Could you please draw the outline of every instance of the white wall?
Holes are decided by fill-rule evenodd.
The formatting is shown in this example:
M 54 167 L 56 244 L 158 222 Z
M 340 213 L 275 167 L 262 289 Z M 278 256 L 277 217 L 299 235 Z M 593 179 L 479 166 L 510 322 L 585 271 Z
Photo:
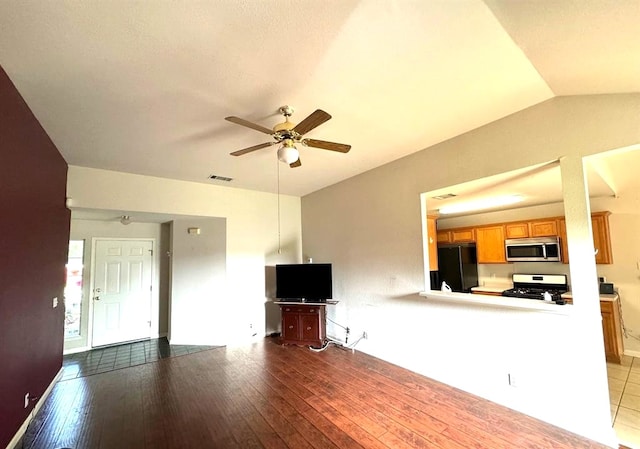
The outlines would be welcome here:
M 190 218 L 172 221 L 171 258 L 171 291 L 170 336 L 169 340 L 171 344 L 222 344 L 225 340 L 217 341 L 215 336 L 219 338 L 230 331 L 226 329 L 219 333 L 210 325 L 215 309 L 213 305 L 218 301 L 225 301 L 227 297 L 226 282 L 226 220 L 219 218 L 204 218 L 196 219 Z M 200 234 L 188 233 L 188 228 L 199 228 Z
M 117 221 L 103 221 L 71 219 L 70 240 L 84 240 L 84 259 L 82 311 L 80 337 L 65 340 L 64 348 L 65 352 L 89 347 L 90 343 L 88 338 L 89 330 L 89 320 L 92 312 L 91 303 L 91 298 L 92 242 L 94 238 L 131 238 L 154 239 L 155 243 L 153 261 L 152 288 L 152 313 L 151 336 L 156 337 L 165 334 L 167 330 L 166 311 L 167 307 L 166 296 L 161 299 L 159 286 L 161 259 L 161 254 L 158 250 L 161 242 L 161 225 L 153 223 L 141 223 L 133 222 L 126 226 Z
M 233 344 L 250 338 L 254 333 L 261 337 L 265 332 L 265 301 L 265 267 L 281 263 L 301 262 L 300 198 L 282 195 L 280 201 L 280 240 L 278 234 L 277 196 L 273 194 L 117 172 L 70 166 L 68 176 L 67 195 L 73 199 L 74 207 L 100 210 L 129 211 L 133 217 L 136 211 L 141 212 L 222 218 L 226 220 L 226 296 L 215 298 L 209 310 L 210 318 L 208 325 L 212 330 L 208 337 L 218 344 Z M 256 321 L 254 329 L 250 328 L 247 317 Z
M 589 97 L 559 97 L 307 196 L 302 199 L 303 253 L 316 259 L 334 263 L 334 295 L 341 302 L 329 311 L 330 318 L 351 328 L 355 334 L 365 330 L 370 338 L 357 346 L 361 350 L 589 437 L 612 444 L 614 437 L 610 422 L 606 374 L 599 315 L 591 303 L 597 298 L 596 279 L 584 279 L 586 290 L 576 297 L 575 316 L 569 317 L 530 311 L 514 311 L 429 301 L 417 295 L 425 287 L 420 193 L 569 156 L 571 174 L 577 157 L 640 143 L 640 95 L 604 95 Z M 589 229 L 588 216 L 575 218 L 586 212 L 578 192 L 571 197 L 581 204 L 579 213 L 571 212 L 567 230 L 580 237 L 573 243 L 572 254 L 584 250 L 582 238 Z M 515 373 L 521 380 L 519 388 L 507 387 L 508 373 Z M 582 181 L 572 175 L 568 185 L 577 192 Z M 575 282 L 582 282 L 580 273 L 572 273 Z

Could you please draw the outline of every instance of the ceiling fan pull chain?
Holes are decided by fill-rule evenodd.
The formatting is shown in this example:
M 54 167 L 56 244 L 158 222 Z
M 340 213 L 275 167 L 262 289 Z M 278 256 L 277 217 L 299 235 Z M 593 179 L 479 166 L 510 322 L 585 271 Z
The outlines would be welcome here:
M 280 205 L 280 164 L 278 159 L 276 159 L 277 173 L 277 211 L 278 241 L 278 254 L 282 254 L 281 245 L 281 228 Z

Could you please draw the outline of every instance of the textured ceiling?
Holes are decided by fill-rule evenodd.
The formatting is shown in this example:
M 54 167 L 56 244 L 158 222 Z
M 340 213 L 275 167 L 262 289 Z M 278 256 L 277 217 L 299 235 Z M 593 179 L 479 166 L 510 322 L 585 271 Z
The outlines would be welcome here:
M 640 0 L 568 0 L 350 1 L 282 0 L 150 1 L 82 1 L 2 0 L 0 4 L 0 62 L 69 164 L 208 183 L 207 175 L 214 174 L 235 178 L 228 186 L 275 192 L 280 168 L 281 192 L 301 196 L 419 150 L 558 95 L 640 91 Z M 270 140 L 268 135 L 224 121 L 224 116 L 235 115 L 270 128 L 281 120 L 277 109 L 287 103 L 295 108 L 294 123 L 320 107 L 334 116 L 306 136 L 353 145 L 348 155 L 303 146 L 301 168 L 291 169 L 277 161 L 275 146 L 235 158 L 229 152 Z

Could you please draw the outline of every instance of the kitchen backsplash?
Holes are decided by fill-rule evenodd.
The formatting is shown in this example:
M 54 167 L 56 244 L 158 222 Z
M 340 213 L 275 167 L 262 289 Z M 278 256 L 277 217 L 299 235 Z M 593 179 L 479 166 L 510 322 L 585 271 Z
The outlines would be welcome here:
M 478 264 L 478 281 L 481 286 L 488 285 L 500 285 L 512 283 L 512 275 L 515 273 L 530 274 L 562 274 L 566 275 L 570 286 L 571 284 L 570 279 L 569 268 L 568 264 L 549 262 L 519 262 L 507 264 Z

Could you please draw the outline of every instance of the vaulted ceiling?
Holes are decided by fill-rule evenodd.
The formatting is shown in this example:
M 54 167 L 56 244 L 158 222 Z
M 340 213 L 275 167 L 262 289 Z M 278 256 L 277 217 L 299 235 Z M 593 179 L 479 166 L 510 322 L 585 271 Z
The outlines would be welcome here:
M 69 164 L 265 191 L 276 191 L 279 168 L 281 192 L 302 196 L 558 95 L 640 92 L 640 0 L 403 0 L 317 0 L 103 1 L 4 0 L 0 2 L 0 65 L 4 68 Z M 306 137 L 350 144 L 353 148 L 346 154 L 301 146 L 302 167 L 292 168 L 277 162 L 275 145 L 235 158 L 230 152 L 271 140 L 269 135 L 223 120 L 227 116 L 238 116 L 269 128 L 282 121 L 277 108 L 289 104 L 296 110 L 291 121 L 298 122 L 319 107 L 334 117 L 308 133 Z M 212 174 L 234 178 L 230 183 L 206 179 Z

